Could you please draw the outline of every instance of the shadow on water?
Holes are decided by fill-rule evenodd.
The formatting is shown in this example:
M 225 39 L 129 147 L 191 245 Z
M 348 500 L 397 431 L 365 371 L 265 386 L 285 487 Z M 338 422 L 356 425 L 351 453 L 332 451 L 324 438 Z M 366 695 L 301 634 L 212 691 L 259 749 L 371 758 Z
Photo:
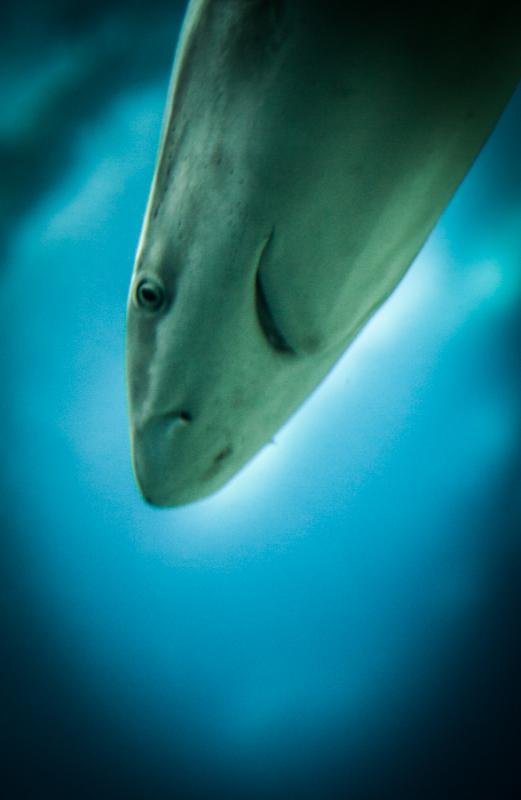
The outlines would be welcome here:
M 143 86 L 163 76 L 166 84 L 169 75 L 178 32 L 185 6 L 184 0 L 143 0 L 71 3 L 66 0 L 44 3 L 34 0 L 28 3 L 3 3 L 0 21 L 0 43 L 3 66 L 0 81 L 3 109 L 0 116 L 0 258 L 4 252 L 13 225 L 70 169 L 74 139 L 84 123 L 103 112 L 112 98 L 126 88 Z M 30 99 L 37 91 L 39 95 L 33 103 Z

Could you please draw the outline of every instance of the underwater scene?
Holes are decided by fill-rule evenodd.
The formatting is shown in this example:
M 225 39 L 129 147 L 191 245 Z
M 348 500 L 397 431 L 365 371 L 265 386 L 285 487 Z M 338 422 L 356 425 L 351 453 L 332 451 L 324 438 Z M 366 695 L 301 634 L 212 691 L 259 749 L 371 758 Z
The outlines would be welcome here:
M 132 475 L 125 380 L 125 313 L 131 272 L 154 168 L 172 60 L 186 5 L 181 1 L 6 2 L 0 15 L 0 258 L 3 385 L 2 538 L 4 765 L 5 798 L 250 798 L 295 797 L 391 800 L 406 798 L 515 797 L 521 788 L 518 771 L 521 561 L 521 90 L 516 91 L 492 134 L 406 276 L 322 383 L 267 446 L 216 495 L 179 508 L 157 509 L 144 503 Z

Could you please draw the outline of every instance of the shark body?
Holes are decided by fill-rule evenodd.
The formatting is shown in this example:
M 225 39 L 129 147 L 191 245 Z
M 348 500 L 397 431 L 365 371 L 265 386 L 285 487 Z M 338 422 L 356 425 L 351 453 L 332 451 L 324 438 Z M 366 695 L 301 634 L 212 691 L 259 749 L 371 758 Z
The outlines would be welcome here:
M 174 66 L 155 172 L 130 287 L 127 322 L 127 370 L 133 465 L 144 499 L 157 506 L 178 506 L 212 494 L 234 476 L 272 437 L 328 373 L 362 327 L 395 288 L 414 259 L 487 138 L 519 80 L 521 67 L 521 14 L 488 2 L 458 3 L 450 18 L 407 7 L 381 12 L 349 3 L 321 3 L 316 0 L 194 0 L 189 4 Z

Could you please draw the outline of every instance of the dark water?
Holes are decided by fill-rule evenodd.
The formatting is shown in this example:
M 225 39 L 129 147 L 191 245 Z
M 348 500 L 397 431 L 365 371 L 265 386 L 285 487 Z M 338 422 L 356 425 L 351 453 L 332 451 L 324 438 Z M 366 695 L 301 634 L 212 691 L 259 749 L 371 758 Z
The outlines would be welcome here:
M 167 42 L 165 9 L 137 3 L 73 12 L 63 3 L 48 7 L 25 38 L 17 15 L 10 20 L 25 46 L 17 62 L 8 47 L 4 51 L 3 96 L 15 98 L 2 111 L 3 290 L 1 300 L 3 401 L 2 520 L 7 764 L 8 797 L 269 797 L 276 796 L 457 798 L 467 791 L 495 798 L 515 797 L 519 691 L 521 332 L 521 92 L 514 97 L 493 136 L 403 283 L 324 384 L 266 450 L 231 485 L 212 499 L 176 511 L 154 511 L 144 506 L 133 484 L 129 462 L 123 366 L 124 311 L 128 281 L 153 166 L 170 62 L 180 11 L 171 4 Z M 145 24 L 153 63 L 130 59 Z M 107 72 L 98 44 L 102 36 L 117 52 L 117 70 Z M 28 40 L 41 43 L 39 72 Z

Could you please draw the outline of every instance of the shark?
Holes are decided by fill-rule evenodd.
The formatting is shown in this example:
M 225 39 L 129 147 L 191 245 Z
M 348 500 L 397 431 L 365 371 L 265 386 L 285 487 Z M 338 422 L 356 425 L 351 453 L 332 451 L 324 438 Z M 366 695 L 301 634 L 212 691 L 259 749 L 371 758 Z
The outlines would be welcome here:
M 143 498 L 154 507 L 176 507 L 207 497 L 225 485 L 258 453 L 319 385 L 370 318 L 392 293 L 414 260 L 490 134 L 521 77 L 521 7 L 501 2 L 454 2 L 449 12 L 434 4 L 325 3 L 313 0 L 190 0 L 176 51 L 153 179 L 131 279 L 126 321 L 126 367 L 133 471 Z

